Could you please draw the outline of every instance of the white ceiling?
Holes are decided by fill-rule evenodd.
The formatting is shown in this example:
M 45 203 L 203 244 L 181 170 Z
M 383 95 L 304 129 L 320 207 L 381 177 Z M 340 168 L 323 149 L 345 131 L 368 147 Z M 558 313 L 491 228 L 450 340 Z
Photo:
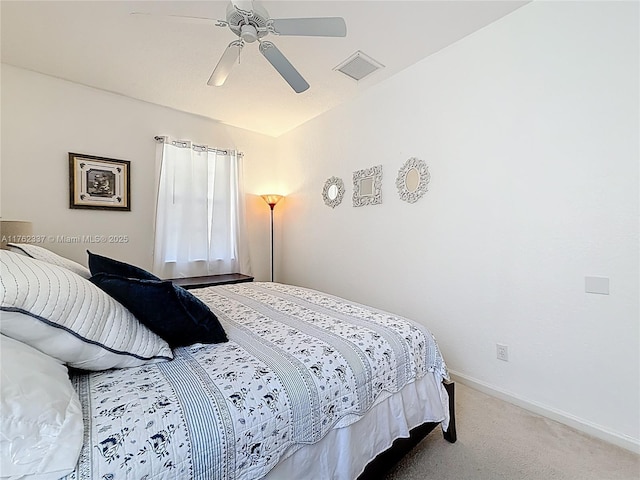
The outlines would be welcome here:
M 231 125 L 274 136 L 281 134 L 357 95 L 362 91 L 500 18 L 523 5 L 527 1 L 317 1 L 262 1 L 271 18 L 338 16 L 345 18 L 348 36 L 341 38 L 302 37 L 268 35 L 267 39 L 274 42 L 312 87 L 297 95 L 258 51 L 257 44 L 246 44 L 240 59 L 223 87 L 209 87 L 206 82 L 227 45 L 237 37 L 227 28 L 216 27 L 213 23 L 170 21 L 166 15 L 195 16 L 224 19 L 228 1 L 11 1 L 2 0 L 1 5 L 1 60 L 5 63 L 160 105 L 203 116 Z M 332 70 L 359 49 L 386 67 L 358 82 Z M 134 11 L 153 15 L 130 15 Z

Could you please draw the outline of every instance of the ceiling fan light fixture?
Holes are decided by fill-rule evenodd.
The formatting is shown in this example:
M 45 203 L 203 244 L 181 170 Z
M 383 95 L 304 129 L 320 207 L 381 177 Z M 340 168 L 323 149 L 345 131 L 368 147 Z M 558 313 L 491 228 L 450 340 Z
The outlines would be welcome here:
M 246 24 L 247 25 L 242 25 L 241 30 L 240 36 L 245 42 L 250 43 L 255 42 L 258 38 L 258 33 L 256 28 L 252 25 Z
M 359 81 L 379 69 L 384 68 L 384 65 L 380 63 L 358 50 L 352 55 L 332 70 L 338 71 L 351 78 L 357 81 Z

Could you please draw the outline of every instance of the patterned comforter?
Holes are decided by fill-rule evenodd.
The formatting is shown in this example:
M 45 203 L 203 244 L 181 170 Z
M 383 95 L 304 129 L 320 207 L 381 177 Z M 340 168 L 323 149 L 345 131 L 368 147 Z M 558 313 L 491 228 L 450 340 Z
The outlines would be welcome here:
M 228 343 L 177 348 L 173 361 L 138 367 L 77 375 L 72 378 L 83 405 L 85 424 L 85 443 L 76 469 L 67 479 L 219 479 L 256 480 L 267 474 L 281 458 L 303 445 L 317 442 L 336 424 L 343 425 L 364 415 L 383 392 L 395 393 L 408 383 L 432 371 L 447 379 L 447 369 L 433 337 L 424 326 L 403 318 L 308 289 L 273 283 L 244 283 L 190 291 L 210 306 L 223 325 L 230 339 Z

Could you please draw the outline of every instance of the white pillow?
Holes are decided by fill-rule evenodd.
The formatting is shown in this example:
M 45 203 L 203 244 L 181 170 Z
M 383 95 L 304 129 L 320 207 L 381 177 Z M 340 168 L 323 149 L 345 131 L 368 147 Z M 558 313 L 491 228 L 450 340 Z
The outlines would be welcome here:
M 89 269 L 82 265 L 76 262 L 61 256 L 49 250 L 37 245 L 29 244 L 24 244 L 8 243 L 7 248 L 15 253 L 25 254 L 30 257 L 55 265 L 66 268 L 87 279 L 91 277 L 91 273 Z
M 88 370 L 102 370 L 112 368 L 136 366 L 152 362 L 171 360 L 173 356 L 171 349 L 166 342 L 139 322 L 127 309 L 92 283 L 67 269 L 8 251 L 0 250 L 0 311 L 0 333 L 21 341 L 73 367 Z
M 78 396 L 69 379 L 66 367 L 54 359 L 25 344 L 0 334 L 0 408 L 0 477 L 15 479 L 28 475 L 39 480 L 54 480 L 70 473 L 76 466 L 83 442 L 83 416 Z

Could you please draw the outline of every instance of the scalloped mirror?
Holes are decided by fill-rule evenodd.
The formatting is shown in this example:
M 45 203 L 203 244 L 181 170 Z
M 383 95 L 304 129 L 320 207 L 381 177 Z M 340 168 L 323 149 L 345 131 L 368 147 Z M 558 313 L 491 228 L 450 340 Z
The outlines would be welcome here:
M 353 173 L 354 192 L 353 195 L 353 206 L 360 206 L 382 204 L 381 192 L 382 180 L 382 166 L 378 165 L 367 169 L 357 171 Z
M 334 208 L 342 202 L 345 192 L 344 183 L 342 179 L 334 176 L 327 179 L 324 185 L 322 194 L 324 202 L 327 206 Z
M 420 159 L 413 157 L 406 161 L 404 165 L 400 169 L 396 180 L 396 184 L 400 198 L 409 203 L 414 203 L 424 195 L 428 189 L 428 185 L 430 181 L 430 175 L 426 163 Z

